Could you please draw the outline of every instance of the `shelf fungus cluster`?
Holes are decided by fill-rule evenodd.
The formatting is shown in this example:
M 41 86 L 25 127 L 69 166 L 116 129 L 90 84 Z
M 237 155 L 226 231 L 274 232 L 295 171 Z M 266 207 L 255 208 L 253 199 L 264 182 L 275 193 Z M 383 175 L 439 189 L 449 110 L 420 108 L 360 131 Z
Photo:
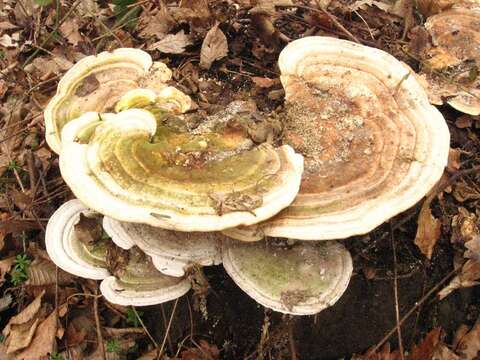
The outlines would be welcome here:
M 45 113 L 48 143 L 60 154 L 60 169 L 63 177 L 77 198 L 64 204 L 50 219 L 46 235 L 47 251 L 59 267 L 76 275 L 102 281 L 100 289 L 109 301 L 120 304 L 151 305 L 180 297 L 190 289 L 189 277 L 201 267 L 222 264 L 235 283 L 260 304 L 280 312 L 301 315 L 314 314 L 335 303 L 346 290 L 353 269 L 350 254 L 342 244 L 333 240 L 365 233 L 419 201 L 440 178 L 448 157 L 449 135 L 444 119 L 429 103 L 425 92 L 405 66 L 384 52 L 333 38 L 309 37 L 291 43 L 281 53 L 279 63 L 286 99 L 284 111 L 273 115 L 262 115 L 236 101 L 220 113 L 201 119 L 185 114 L 192 108 L 190 97 L 167 84 L 171 71 L 140 50 L 124 49 L 84 59 L 66 74 Z
M 427 90 L 431 103 L 439 106 L 445 102 L 457 110 L 470 115 L 480 115 L 480 77 L 478 76 L 480 60 L 480 3 L 474 2 L 459 1 L 452 8 L 430 17 L 425 24 L 425 29 L 431 39 L 431 43 L 427 43 L 423 50 L 422 69 L 419 75 L 420 80 Z

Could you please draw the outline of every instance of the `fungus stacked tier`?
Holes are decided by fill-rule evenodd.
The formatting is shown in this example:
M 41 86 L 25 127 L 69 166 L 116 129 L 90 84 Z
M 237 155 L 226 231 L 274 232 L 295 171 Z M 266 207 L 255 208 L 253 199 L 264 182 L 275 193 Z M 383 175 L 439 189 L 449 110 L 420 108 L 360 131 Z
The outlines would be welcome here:
M 223 264 L 227 272 L 244 291 L 262 305 L 284 313 L 313 314 L 336 302 L 346 289 L 352 272 L 352 262 L 349 252 L 339 242 L 322 240 L 339 239 L 367 232 L 420 200 L 440 178 L 448 157 L 449 133 L 442 116 L 428 102 L 426 95 L 405 66 L 384 52 L 332 38 L 312 37 L 291 42 L 281 53 L 279 63 L 286 95 L 285 109 L 281 115 L 282 137 L 277 141 L 260 142 L 250 134 L 257 119 L 236 104 L 226 109 L 228 116 L 213 116 L 193 124 L 184 113 L 191 108 L 191 98 L 166 84 L 172 73 L 162 64 L 152 63 L 148 56 L 139 50 L 123 49 L 84 59 L 66 74 L 45 113 L 48 143 L 59 153 L 62 176 L 79 200 L 68 201 L 52 217 L 48 225 L 46 242 L 49 254 L 60 267 L 79 276 L 102 280 L 101 291 L 109 301 L 122 304 L 147 305 L 163 302 L 183 295 L 190 287 L 187 274 L 200 266 Z M 103 226 L 104 235 L 85 241 L 76 229 L 86 216 L 96 226 Z

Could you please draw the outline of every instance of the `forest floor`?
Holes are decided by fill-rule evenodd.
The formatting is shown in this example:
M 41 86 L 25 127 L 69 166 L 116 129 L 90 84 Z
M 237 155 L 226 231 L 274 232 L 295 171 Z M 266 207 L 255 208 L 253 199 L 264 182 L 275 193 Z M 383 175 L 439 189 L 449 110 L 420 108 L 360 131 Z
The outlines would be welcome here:
M 201 313 L 195 307 L 195 294 L 191 292 L 176 302 L 137 309 L 111 305 L 98 295 L 98 283 L 71 276 L 58 270 L 45 253 L 45 226 L 50 216 L 60 205 L 74 197 L 60 176 L 57 155 L 50 150 L 44 139 L 43 109 L 55 92 L 59 79 L 77 61 L 85 56 L 120 47 L 132 47 L 147 50 L 155 60 L 163 61 L 173 70 L 175 86 L 193 98 L 202 114 L 213 114 L 235 100 L 253 100 L 260 111 L 269 112 L 282 107 L 284 98 L 277 63 L 279 53 L 288 42 L 309 35 L 326 35 L 345 39 L 385 50 L 418 72 L 424 63 L 420 55 L 429 40 L 419 37 L 424 21 L 434 13 L 448 8 L 448 1 L 400 1 L 395 8 L 392 1 L 186 0 L 180 2 L 155 0 L 2 0 L 0 11 L 0 328 L 4 329 L 0 344 L 0 359 L 156 359 L 159 347 L 165 350 L 164 359 L 349 359 L 474 359 L 480 349 L 480 288 L 473 286 L 480 278 L 478 257 L 465 258 L 465 243 L 475 244 L 479 242 L 480 158 L 479 117 L 462 114 L 447 105 L 439 106 L 451 131 L 451 159 L 440 184 L 427 199 L 366 235 L 344 240 L 354 259 L 354 273 L 347 291 L 335 305 L 315 316 L 292 317 L 266 310 L 241 291 L 218 265 L 204 269 L 210 288 L 207 298 L 207 313 Z M 438 293 L 454 279 L 452 292 L 440 300 Z M 202 46 L 208 33 L 223 46 Z M 99 331 L 103 336 L 105 354 L 97 342 Z M 201 58 L 218 59 L 200 67 Z

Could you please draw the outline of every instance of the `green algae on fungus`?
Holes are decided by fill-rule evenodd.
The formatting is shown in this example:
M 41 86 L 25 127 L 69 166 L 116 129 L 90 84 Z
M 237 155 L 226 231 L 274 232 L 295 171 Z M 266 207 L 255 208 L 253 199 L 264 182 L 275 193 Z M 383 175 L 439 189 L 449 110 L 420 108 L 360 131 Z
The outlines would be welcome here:
M 157 118 L 147 110 L 131 109 L 115 114 L 101 114 L 102 121 L 98 123 L 98 113 L 88 113 L 68 123 L 62 132 L 63 149 L 60 158 L 60 166 L 63 177 L 77 197 L 87 205 L 100 213 L 122 221 L 143 223 L 172 230 L 187 231 L 216 231 L 239 225 L 250 225 L 269 218 L 290 204 L 298 192 L 303 166 L 303 158 L 287 145 L 276 148 L 269 144 L 255 145 L 243 129 L 224 126 L 221 132 L 205 131 L 198 133 L 182 131 Z M 78 135 L 93 125 L 95 128 L 87 143 L 78 143 Z
M 347 288 L 352 271 L 352 261 L 349 253 L 343 246 L 336 242 L 298 242 L 291 245 L 282 246 L 269 242 L 244 243 L 233 240 L 224 241 L 223 258 L 223 263 L 226 270 L 239 287 L 259 303 L 276 311 L 299 315 L 314 314 L 335 303 Z

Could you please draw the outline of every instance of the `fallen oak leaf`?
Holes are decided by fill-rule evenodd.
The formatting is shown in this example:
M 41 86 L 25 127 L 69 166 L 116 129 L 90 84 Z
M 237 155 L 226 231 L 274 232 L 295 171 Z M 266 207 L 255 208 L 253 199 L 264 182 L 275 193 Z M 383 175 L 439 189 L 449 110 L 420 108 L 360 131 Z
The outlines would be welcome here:
M 43 290 L 22 312 L 17 315 L 12 317 L 1 333 L 6 337 L 5 343 L 7 346 L 7 353 L 9 354 L 27 347 L 31 342 L 39 322 L 37 315 L 40 309 L 43 296 L 45 294 L 45 290 Z
M 40 323 L 36 329 L 35 334 L 31 342 L 27 348 L 17 355 L 16 355 L 15 359 L 30 360 L 36 360 L 53 353 L 55 346 L 55 338 L 57 331 L 57 317 L 54 310 L 47 318 Z
M 424 202 L 420 211 L 418 222 L 418 226 L 416 236 L 414 242 L 423 254 L 429 259 L 431 259 L 434 247 L 440 236 L 441 232 L 441 224 L 439 220 L 433 217 L 431 211 L 430 206 L 432 199 L 428 197 Z
M 184 29 L 175 34 L 170 34 L 166 36 L 161 40 L 152 44 L 148 48 L 148 50 L 156 50 L 160 51 L 164 53 L 175 54 L 180 54 L 184 52 L 186 47 L 193 44 L 193 42 L 189 35 L 185 34 Z
M 200 67 L 207 70 L 210 69 L 213 62 L 227 56 L 228 52 L 228 43 L 226 37 L 219 27 L 219 23 L 216 23 L 207 33 L 204 40 L 202 44 L 200 56 Z
M 471 331 L 470 331 L 461 338 L 456 349 L 456 352 L 459 353 L 462 359 L 476 359 L 480 350 L 480 324 L 478 324 L 473 327 Z
M 449 284 L 438 293 L 439 300 L 441 300 L 451 293 L 453 291 L 457 289 L 474 286 L 480 284 L 480 262 L 473 259 L 470 259 L 463 265 L 460 274 L 454 277 Z

